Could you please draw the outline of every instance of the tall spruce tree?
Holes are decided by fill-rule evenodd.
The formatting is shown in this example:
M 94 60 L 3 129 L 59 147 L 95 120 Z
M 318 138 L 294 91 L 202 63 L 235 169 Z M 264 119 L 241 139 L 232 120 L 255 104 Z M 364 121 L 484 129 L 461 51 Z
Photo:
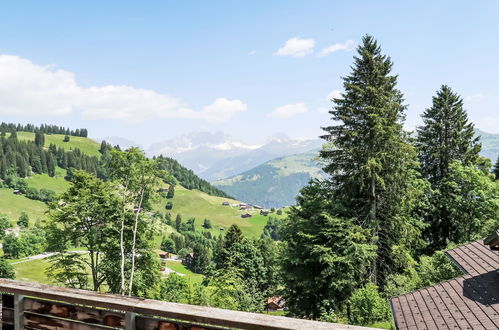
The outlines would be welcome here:
M 494 174 L 495 180 L 499 180 L 499 154 L 496 162 L 493 168 L 492 173 Z
M 335 104 L 331 112 L 333 120 L 340 123 L 322 129 L 328 133 L 322 137 L 334 146 L 321 152 L 321 157 L 326 165 L 324 169 L 331 177 L 330 182 L 334 193 L 333 197 L 339 204 L 336 214 L 346 218 L 354 218 L 358 225 L 371 230 L 377 246 L 378 254 L 371 267 L 371 277 L 374 282 L 382 286 L 387 275 L 395 270 L 393 248 L 418 236 L 417 222 L 410 217 L 407 200 L 410 196 L 412 187 L 411 180 L 416 163 L 416 153 L 403 129 L 405 107 L 402 94 L 396 87 L 397 76 L 391 74 L 393 64 L 390 58 L 382 54 L 377 42 L 371 36 L 366 35 L 357 50 L 359 56 L 355 56 L 351 74 L 344 78 L 344 97 L 333 100 Z
M 431 200 L 432 207 L 424 219 L 429 225 L 425 231 L 425 237 L 429 243 L 429 252 L 445 248 L 448 240 L 458 243 L 454 234 L 457 230 L 455 220 L 452 215 L 454 207 L 449 201 L 451 192 L 448 190 L 452 163 L 457 162 L 464 166 L 475 166 L 479 158 L 478 154 L 481 148 L 478 137 L 474 135 L 474 125 L 468 121 L 467 113 L 463 107 L 463 100 L 458 94 L 454 93 L 450 87 L 443 85 L 434 97 L 432 106 L 425 111 L 422 116 L 424 124 L 417 128 L 417 138 L 416 145 L 418 149 L 422 175 L 430 182 L 433 193 Z
M 454 161 L 459 161 L 464 165 L 471 165 L 476 163 L 481 146 L 479 142 L 479 137 L 474 137 L 474 125 L 468 121 L 467 113 L 463 107 L 463 101 L 461 97 L 452 91 L 450 87 L 443 85 L 434 97 L 432 106 L 425 111 L 422 116 L 424 124 L 417 128 L 417 143 L 422 173 L 432 184 L 432 186 L 438 186 L 443 178 L 448 175 L 450 164 Z

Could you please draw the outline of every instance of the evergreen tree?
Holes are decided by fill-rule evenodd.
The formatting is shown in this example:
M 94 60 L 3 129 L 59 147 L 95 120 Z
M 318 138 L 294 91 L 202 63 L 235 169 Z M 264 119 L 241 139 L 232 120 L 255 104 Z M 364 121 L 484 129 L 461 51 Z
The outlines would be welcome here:
M 181 230 L 182 224 L 182 217 L 180 213 L 176 215 L 175 226 L 176 230 L 179 231 Z
M 339 203 L 337 214 L 343 217 L 355 219 L 356 223 L 371 230 L 378 248 L 378 255 L 371 267 L 371 277 L 374 283 L 382 286 L 386 276 L 394 271 L 393 246 L 404 244 L 418 236 L 417 224 L 409 215 L 407 199 L 412 188 L 411 171 L 417 164 L 415 151 L 403 130 L 404 114 L 406 107 L 403 103 L 402 93 L 396 88 L 397 76 L 391 74 L 393 64 L 390 58 L 382 54 L 377 42 L 370 36 L 365 36 L 362 43 L 358 48 L 358 56 L 354 57 L 351 75 L 344 78 L 344 89 L 343 98 L 333 99 L 335 105 L 330 113 L 338 124 L 323 128 L 328 133 L 322 137 L 334 146 L 330 149 L 321 151 L 321 156 L 326 165 L 324 169 L 331 177 L 330 186 L 334 192 L 333 198 Z
M 454 161 L 459 161 L 464 165 L 471 165 L 476 163 L 481 146 L 479 142 L 479 137 L 474 137 L 474 125 L 468 121 L 467 114 L 463 107 L 463 101 L 461 97 L 452 91 L 450 87 L 443 85 L 434 97 L 432 107 L 426 109 L 422 116 L 424 125 L 417 128 L 417 139 L 416 144 L 418 148 L 422 174 L 431 182 L 433 187 L 438 187 L 442 179 L 446 177 L 449 171 L 450 164 Z
M 43 133 L 39 131 L 36 131 L 35 134 L 35 144 L 40 147 L 43 147 L 45 142 L 45 138 Z
M 499 180 L 499 154 L 496 162 L 493 168 L 492 173 L 494 174 L 495 180 Z
M 451 199 L 449 179 L 452 164 L 457 161 L 464 166 L 475 166 L 479 158 L 479 152 L 481 148 L 478 137 L 474 137 L 474 125 L 468 121 L 467 114 L 463 107 L 463 101 L 461 97 L 452 91 L 450 87 L 443 85 L 434 97 L 432 106 L 425 111 L 422 116 L 424 124 L 417 129 L 417 138 L 416 145 L 418 149 L 422 175 L 430 182 L 433 191 L 430 210 L 425 217 L 425 222 L 429 225 L 424 232 L 425 239 L 429 242 L 429 253 L 445 248 L 448 240 L 456 242 L 454 234 L 457 230 L 454 226 L 460 226 L 451 215 L 456 205 L 447 202 Z
M 175 186 L 172 184 L 171 184 L 168 189 L 168 191 L 166 197 L 170 199 L 174 197 L 175 190 Z
M 297 205 L 291 209 L 281 231 L 282 239 L 285 244 L 282 256 L 282 274 L 284 285 L 284 298 L 291 314 L 301 317 L 316 319 L 320 318 L 322 313 L 331 313 L 345 312 L 344 307 L 351 294 L 368 279 L 369 266 L 375 256 L 376 247 L 369 242 L 367 231 L 354 224 L 349 218 L 342 219 L 329 215 L 332 201 L 329 188 L 316 182 L 303 188 L 297 199 Z

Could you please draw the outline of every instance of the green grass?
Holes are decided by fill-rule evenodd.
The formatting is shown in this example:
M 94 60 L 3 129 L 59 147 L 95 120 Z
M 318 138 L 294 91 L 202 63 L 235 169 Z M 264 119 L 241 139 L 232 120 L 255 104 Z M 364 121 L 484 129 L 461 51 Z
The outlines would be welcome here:
M 204 278 L 203 274 L 198 274 L 194 273 L 188 269 L 180 262 L 168 260 L 164 260 L 161 262 L 164 262 L 166 267 L 167 267 L 181 274 L 184 274 L 186 279 L 192 281 L 192 283 L 197 283 L 201 282 Z
M 63 142 L 64 135 L 58 134 L 50 134 L 52 135 L 45 134 L 45 147 L 47 147 L 51 144 L 55 144 L 57 147 L 61 147 L 67 150 L 78 148 L 84 153 L 91 156 L 95 156 L 100 157 L 99 148 L 100 148 L 100 144 L 88 138 L 72 136 L 70 136 L 70 142 Z M 18 140 L 30 140 L 34 141 L 35 133 L 27 132 L 17 132 Z M 10 133 L 6 134 L 9 135 Z
M 16 272 L 16 280 L 36 282 L 44 284 L 54 284 L 47 276 L 45 273 L 46 269 L 50 266 L 50 264 L 47 259 L 39 259 L 20 263 L 13 265 Z
M 393 323 L 393 321 L 382 321 L 378 322 L 369 325 L 367 326 L 373 328 L 388 329 L 395 329 L 395 327 Z
M 17 195 L 13 194 L 13 190 L 9 188 L 0 188 L 0 213 L 7 215 L 12 221 L 16 222 L 20 215 L 23 211 L 27 213 L 30 219 L 30 223 L 35 223 L 37 219 L 41 220 L 46 219 L 46 213 L 45 215 L 46 205 L 42 202 L 29 199 L 22 195 Z
M 33 188 L 40 189 L 44 188 L 45 189 L 49 189 L 54 191 L 59 194 L 64 192 L 70 187 L 70 183 L 63 178 L 66 174 L 66 170 L 58 167 L 56 169 L 56 173 L 55 177 L 51 177 L 47 174 L 37 174 L 32 176 L 27 179 L 28 186 Z
M 173 209 L 168 211 L 164 207 L 168 200 L 163 198 L 155 202 L 155 208 L 162 213 L 170 212 L 174 221 L 177 214 L 180 213 L 184 222 L 191 218 L 196 218 L 195 226 L 199 230 L 205 230 L 202 227 L 204 219 L 206 218 L 211 220 L 213 227 L 210 231 L 214 234 L 221 233 L 220 226 L 226 229 L 234 223 L 238 225 L 246 236 L 253 237 L 260 237 L 264 227 L 269 218 L 259 215 L 259 210 L 241 211 L 238 207 L 224 206 L 221 204 L 226 201 L 232 204 L 240 203 L 235 200 L 220 197 L 212 196 L 197 190 L 189 190 L 177 185 L 175 189 L 175 195 L 172 200 L 173 204 Z M 244 219 L 240 216 L 245 213 L 251 213 L 253 217 Z M 278 216 L 275 213 L 271 216 L 282 217 L 286 215 Z

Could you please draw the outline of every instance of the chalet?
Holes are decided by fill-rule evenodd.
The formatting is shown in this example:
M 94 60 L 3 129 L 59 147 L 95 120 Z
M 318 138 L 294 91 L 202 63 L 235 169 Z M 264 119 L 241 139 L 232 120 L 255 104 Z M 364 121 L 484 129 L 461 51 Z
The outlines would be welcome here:
M 275 296 L 268 298 L 267 303 L 265 309 L 268 312 L 274 312 L 279 310 L 283 310 L 285 302 L 281 296 Z
M 240 206 L 240 210 L 246 210 L 247 208 L 247 207 L 245 204 L 244 206 Z
M 257 205 L 252 206 L 256 209 L 260 209 L 258 210 L 265 209 L 263 207 L 258 205 Z
M 268 211 L 260 210 L 260 215 L 267 216 L 268 216 L 269 212 Z
M 21 193 L 21 191 L 17 189 L 16 188 L 13 192 L 13 194 L 18 195 L 22 194 Z
M 240 203 L 239 206 L 242 207 L 246 207 L 249 206 L 245 203 Z
M 227 202 L 223 202 L 222 205 L 225 206 L 229 206 L 229 203 Z
M 240 205 L 236 203 L 235 204 L 231 204 L 232 207 L 237 207 Z
M 248 218 L 252 217 L 252 215 L 248 213 L 244 213 L 246 214 L 242 214 L 241 217 L 242 218 Z
M 448 256 L 464 274 L 455 278 L 390 299 L 396 329 L 402 329 L 499 329 L 499 229 L 487 238 L 454 248 L 446 252 Z
M 191 253 L 187 254 L 184 259 L 183 264 L 188 266 L 193 264 L 194 260 L 194 255 L 191 251 Z
M 163 259 L 167 259 L 171 257 L 171 254 L 170 253 L 161 251 L 161 252 L 158 253 L 159 257 Z

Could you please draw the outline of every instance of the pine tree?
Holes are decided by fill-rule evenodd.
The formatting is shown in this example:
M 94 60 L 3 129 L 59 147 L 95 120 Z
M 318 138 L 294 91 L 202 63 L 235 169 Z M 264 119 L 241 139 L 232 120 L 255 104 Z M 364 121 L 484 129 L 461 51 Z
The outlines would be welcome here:
M 335 146 L 331 149 L 322 151 L 321 156 L 326 164 L 324 171 L 331 175 L 331 187 L 334 191 L 334 198 L 339 204 L 336 214 L 349 218 L 354 218 L 358 225 L 371 229 L 378 248 L 378 255 L 371 268 L 371 277 L 374 282 L 382 286 L 386 275 L 394 271 L 392 247 L 419 235 L 413 221 L 408 215 L 406 200 L 411 189 L 411 171 L 416 165 L 416 154 L 403 129 L 404 114 L 406 107 L 403 103 L 402 93 L 396 88 L 397 76 L 391 74 L 393 64 L 390 58 L 382 54 L 377 42 L 370 36 L 365 36 L 352 65 L 352 73 L 344 78 L 344 89 L 343 98 L 333 100 L 335 104 L 331 112 L 333 119 L 340 123 L 323 129 L 328 133 L 322 137 Z M 408 235 L 401 229 L 406 227 Z
M 45 138 L 43 133 L 40 131 L 36 131 L 35 134 L 35 144 L 40 147 L 43 147 L 45 142 Z
M 464 166 L 472 166 L 477 164 L 481 147 L 478 137 L 474 136 L 474 125 L 468 121 L 467 113 L 463 107 L 463 101 L 461 97 L 452 91 L 450 87 L 443 85 L 434 97 L 432 106 L 425 111 L 422 116 L 424 124 L 417 128 L 417 138 L 416 145 L 418 149 L 422 175 L 430 182 L 433 191 L 430 210 L 425 217 L 425 222 L 429 225 L 423 234 L 429 243 L 428 251 L 431 252 L 445 248 L 448 240 L 458 243 L 456 240 L 459 235 L 455 235 L 458 231 L 453 214 L 454 205 L 448 201 L 454 200 L 449 189 L 452 185 L 449 181 L 451 177 L 451 167 L 455 161 Z
M 499 154 L 496 162 L 493 168 L 492 173 L 494 174 L 495 178 L 495 180 L 499 180 Z
M 345 312 L 344 307 L 353 291 L 367 281 L 369 267 L 376 254 L 376 247 L 369 242 L 368 231 L 354 224 L 352 220 L 347 218 L 342 219 L 329 214 L 334 202 L 329 188 L 319 182 L 315 182 L 302 189 L 297 199 L 297 205 L 292 207 L 281 231 L 284 251 L 282 253 L 282 270 L 284 298 L 291 314 L 296 316 L 316 319 L 320 317 L 323 312 L 330 313 Z
M 432 184 L 432 186 L 438 186 L 439 182 L 448 175 L 450 164 L 454 161 L 459 161 L 464 165 L 470 165 L 476 163 L 481 146 L 479 142 L 479 137 L 474 137 L 474 125 L 468 121 L 467 114 L 463 107 L 463 101 L 461 97 L 452 91 L 450 87 L 443 85 L 434 97 L 432 106 L 425 111 L 422 116 L 424 123 L 425 124 L 417 128 L 417 140 L 416 144 L 418 148 L 422 172 L 423 176 L 427 178 Z

